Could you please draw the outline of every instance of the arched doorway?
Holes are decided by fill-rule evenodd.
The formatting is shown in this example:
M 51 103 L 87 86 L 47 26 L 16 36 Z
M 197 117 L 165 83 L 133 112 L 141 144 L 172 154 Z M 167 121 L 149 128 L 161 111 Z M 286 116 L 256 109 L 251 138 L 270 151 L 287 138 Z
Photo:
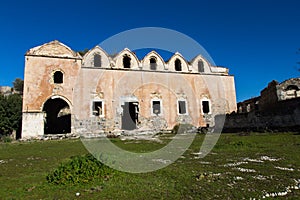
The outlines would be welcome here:
M 61 134 L 70 133 L 71 131 L 71 114 L 69 104 L 64 100 L 60 98 L 49 98 L 44 104 L 43 111 L 45 112 L 44 133 L 45 134 Z

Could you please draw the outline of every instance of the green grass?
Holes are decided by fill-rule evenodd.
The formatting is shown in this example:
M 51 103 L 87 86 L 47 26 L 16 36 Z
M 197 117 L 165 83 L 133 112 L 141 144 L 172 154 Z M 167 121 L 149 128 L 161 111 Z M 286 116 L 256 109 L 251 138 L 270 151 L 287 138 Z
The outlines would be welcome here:
M 0 164 L 0 199 L 241 199 L 260 198 L 268 192 L 280 192 L 290 185 L 295 185 L 294 179 L 300 179 L 300 135 L 292 133 L 268 134 L 252 133 L 246 136 L 241 136 L 230 134 L 223 134 L 210 154 L 200 160 L 193 154 L 199 151 L 204 135 L 198 135 L 191 146 L 180 159 L 167 167 L 154 172 L 138 174 L 133 174 L 122 172 L 115 173 L 110 177 L 103 179 L 97 179 L 85 184 L 63 185 L 48 184 L 46 176 L 61 164 L 67 162 L 71 156 L 88 154 L 80 140 L 41 141 L 29 142 L 0 143 L 0 159 L 5 162 Z M 121 141 L 117 139 L 111 139 L 118 146 L 129 151 L 140 152 L 148 152 L 162 147 L 169 142 L 171 137 L 161 136 L 162 143 L 146 141 Z M 300 199 L 300 190 L 293 190 L 281 199 Z M 276 161 L 253 162 L 244 160 L 246 158 L 260 160 L 262 156 L 280 159 Z M 241 172 L 236 167 L 255 170 L 255 172 Z M 292 168 L 294 171 L 281 170 L 274 167 Z M 227 164 L 242 162 L 239 166 L 233 167 Z M 256 179 L 258 175 L 266 180 Z M 80 196 L 75 196 L 78 191 Z

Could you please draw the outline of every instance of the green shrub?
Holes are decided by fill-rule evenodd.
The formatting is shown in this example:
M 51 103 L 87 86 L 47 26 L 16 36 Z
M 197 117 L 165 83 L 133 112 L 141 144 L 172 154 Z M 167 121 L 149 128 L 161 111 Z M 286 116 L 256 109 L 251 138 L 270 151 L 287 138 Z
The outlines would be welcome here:
M 5 143 L 11 142 L 12 140 L 12 138 L 10 136 L 6 135 L 5 135 L 1 137 L 1 141 Z
M 97 178 L 100 178 L 104 180 L 107 180 L 114 171 L 114 170 L 110 168 L 103 164 L 95 158 L 90 154 L 86 154 L 88 155 L 81 156 L 77 156 L 71 157 L 71 160 L 65 163 L 63 163 L 55 170 L 47 175 L 46 179 L 50 183 L 61 185 L 86 183 L 91 181 Z

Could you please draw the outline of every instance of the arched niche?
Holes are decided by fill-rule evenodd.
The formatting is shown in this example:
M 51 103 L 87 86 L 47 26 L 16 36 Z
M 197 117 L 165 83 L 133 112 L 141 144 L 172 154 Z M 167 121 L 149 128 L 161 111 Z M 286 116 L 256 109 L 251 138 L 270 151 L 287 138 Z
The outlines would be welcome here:
M 83 58 L 83 67 L 100 68 L 110 68 L 110 62 L 109 57 L 105 51 L 101 48 L 98 46 L 96 46 L 85 54 Z
M 196 57 L 191 60 L 191 71 L 195 73 L 209 73 L 213 72 L 211 70 L 211 66 L 209 62 L 203 57 L 201 55 L 197 55 Z
M 115 68 L 132 69 L 139 69 L 139 61 L 135 54 L 128 49 L 126 48 L 120 52 L 114 59 L 115 63 Z
M 168 62 L 168 69 L 169 71 L 180 72 L 189 72 L 189 67 L 187 62 L 183 57 L 182 55 L 177 52 L 170 58 L 170 60 Z
M 145 70 L 157 71 L 161 71 L 165 70 L 165 63 L 161 56 L 155 51 L 151 51 L 145 56 L 141 62 L 142 64 L 142 69 Z M 156 62 L 154 63 L 154 60 Z M 155 64 L 156 64 L 157 65 L 153 65 Z

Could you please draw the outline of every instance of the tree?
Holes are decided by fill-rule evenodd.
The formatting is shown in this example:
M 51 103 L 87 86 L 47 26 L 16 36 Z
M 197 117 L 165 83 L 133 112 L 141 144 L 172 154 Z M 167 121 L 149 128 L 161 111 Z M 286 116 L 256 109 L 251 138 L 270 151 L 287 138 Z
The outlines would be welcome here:
M 24 82 L 22 79 L 18 78 L 17 77 L 13 83 L 13 85 L 14 91 L 15 91 L 21 94 L 23 94 Z
M 82 56 L 83 56 L 90 50 L 86 48 L 83 50 L 77 52 Z
M 17 94 L 14 94 L 6 96 L 0 94 L 0 135 L 7 135 L 11 134 L 13 130 L 15 130 L 19 131 L 21 127 L 20 124 L 22 116 L 22 96 Z

